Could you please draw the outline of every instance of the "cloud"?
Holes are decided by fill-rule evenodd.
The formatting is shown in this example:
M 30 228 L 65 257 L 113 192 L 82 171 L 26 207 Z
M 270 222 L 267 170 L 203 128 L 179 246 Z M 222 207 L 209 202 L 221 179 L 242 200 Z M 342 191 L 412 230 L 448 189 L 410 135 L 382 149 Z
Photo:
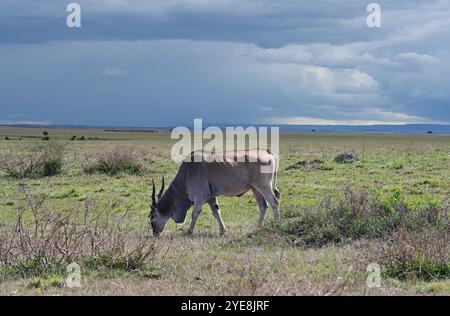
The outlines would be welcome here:
M 49 121 L 44 121 L 26 120 L 0 120 L 0 125 L 49 125 L 52 123 Z
M 383 111 L 378 109 L 375 109 L 371 111 L 370 110 L 372 119 L 328 119 L 308 117 L 303 117 L 273 118 L 267 118 L 267 123 L 278 124 L 295 124 L 318 125 L 378 125 L 382 124 L 391 125 L 414 124 L 433 123 L 433 121 L 428 119 L 413 115 L 409 115 L 404 113 L 399 113 Z M 445 124 L 449 122 L 441 122 Z
M 39 4 L 24 0 L 3 0 L 0 5 L 0 83 L 2 87 L 2 111 L 9 113 L 19 111 L 39 120 L 73 124 L 154 125 L 187 124 L 194 117 L 201 117 L 210 122 L 262 122 L 272 118 L 281 122 L 385 122 L 389 123 L 450 121 L 450 82 L 447 78 L 450 71 L 450 44 L 445 39 L 450 37 L 450 3 L 446 1 L 422 1 L 380 0 L 382 11 L 382 28 L 370 30 L 366 25 L 366 6 L 358 1 L 342 1 L 337 5 L 334 1 L 250 0 L 148 0 L 78 0 L 82 8 L 82 29 L 72 30 L 65 27 L 65 3 L 43 0 Z M 99 76 L 114 77 L 121 80 L 102 80 Z
M 269 112 L 275 111 L 275 108 L 267 106 L 260 106 L 259 109 L 260 111 Z
M 393 121 L 371 120 L 338 120 L 317 118 L 305 117 L 291 117 L 287 118 L 271 118 L 266 122 L 270 124 L 293 125 L 398 125 L 405 124 L 405 121 Z
M 112 67 L 108 67 L 103 69 L 102 69 L 101 73 L 105 76 L 110 77 L 123 77 L 128 75 L 128 73 L 126 70 L 119 68 Z
M 414 52 L 404 52 L 406 53 L 401 53 L 396 56 L 396 59 L 400 61 L 401 62 L 417 66 L 426 66 L 430 65 L 432 66 L 439 65 L 440 61 L 438 58 L 425 54 L 421 54 Z
M 27 115 L 20 113 L 12 113 L 10 114 L 1 115 L 0 118 L 0 125 L 49 125 L 51 121 L 43 120 L 37 120 L 31 119 Z

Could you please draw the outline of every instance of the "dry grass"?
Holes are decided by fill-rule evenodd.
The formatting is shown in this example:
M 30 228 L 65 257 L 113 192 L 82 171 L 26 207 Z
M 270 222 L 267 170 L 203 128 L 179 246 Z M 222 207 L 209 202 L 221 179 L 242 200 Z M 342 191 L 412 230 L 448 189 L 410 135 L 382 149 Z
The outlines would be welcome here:
M 142 232 L 130 231 L 127 219 L 129 213 L 125 212 L 119 216 L 112 216 L 110 209 L 99 210 L 93 202 L 85 201 L 85 206 L 83 212 L 73 212 L 62 214 L 46 207 L 44 198 L 37 198 L 30 196 L 23 186 L 21 190 L 25 198 L 25 205 L 18 209 L 15 220 L 11 226 L 4 228 L 0 231 L 0 265 L 3 279 L 7 278 L 41 276 L 64 273 L 67 265 L 72 262 L 78 263 L 89 269 L 117 269 L 125 271 L 133 271 L 143 269 L 146 263 L 154 257 L 156 253 L 155 245 L 151 242 L 146 231 Z

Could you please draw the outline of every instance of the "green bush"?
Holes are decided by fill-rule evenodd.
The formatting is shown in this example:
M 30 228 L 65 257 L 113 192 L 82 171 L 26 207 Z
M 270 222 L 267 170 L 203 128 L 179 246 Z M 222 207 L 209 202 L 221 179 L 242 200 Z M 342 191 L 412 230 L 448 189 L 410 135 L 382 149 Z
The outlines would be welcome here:
M 61 157 L 51 157 L 44 163 L 43 170 L 43 175 L 46 176 L 51 176 L 56 175 L 61 173 L 63 163 Z

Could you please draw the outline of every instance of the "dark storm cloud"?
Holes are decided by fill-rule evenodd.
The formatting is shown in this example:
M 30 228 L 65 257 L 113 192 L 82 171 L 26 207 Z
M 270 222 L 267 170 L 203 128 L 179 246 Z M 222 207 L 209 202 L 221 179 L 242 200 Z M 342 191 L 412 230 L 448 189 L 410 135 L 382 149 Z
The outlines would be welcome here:
M 79 0 L 82 10 L 82 29 L 70 29 L 65 26 L 67 1 L 46 1 L 4 0 L 0 4 L 0 81 L 1 105 L 0 122 L 27 121 L 81 124 L 152 125 L 189 123 L 194 116 L 213 122 L 367 123 L 450 122 L 450 84 L 447 78 L 450 71 L 450 45 L 446 39 L 450 37 L 450 5 L 448 1 L 378 1 L 382 9 L 382 28 L 366 27 L 366 6 L 370 1 L 352 0 L 341 1 L 185 0 Z
M 272 1 L 259 0 L 185 1 L 162 0 L 152 1 L 130 0 L 126 1 L 86 0 L 77 0 L 82 9 L 83 30 L 74 32 L 65 27 L 66 9 L 67 1 L 44 0 L 34 3 L 27 0 L 4 0 L 0 5 L 1 27 L 0 42 L 40 42 L 60 40 L 80 40 L 84 39 L 117 40 L 183 39 L 225 41 L 253 43 L 263 47 L 279 47 L 291 43 L 312 43 L 316 42 L 337 43 L 360 41 L 382 37 L 382 32 L 369 32 L 365 29 L 366 1 L 288 1 L 284 0 Z M 405 6 L 401 1 L 395 1 L 400 8 L 406 9 L 413 6 L 414 1 Z M 385 1 L 388 8 L 393 1 Z

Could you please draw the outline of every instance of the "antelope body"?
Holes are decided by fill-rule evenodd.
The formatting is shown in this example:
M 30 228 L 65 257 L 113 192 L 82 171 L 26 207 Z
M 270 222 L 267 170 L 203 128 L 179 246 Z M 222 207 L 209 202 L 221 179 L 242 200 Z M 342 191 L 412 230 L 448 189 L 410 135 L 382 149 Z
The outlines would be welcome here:
M 222 235 L 226 230 L 220 212 L 217 196 L 241 196 L 249 190 L 253 192 L 259 208 L 259 223 L 263 222 L 268 205 L 273 209 L 275 219 L 278 221 L 280 217 L 279 206 L 280 193 L 276 186 L 278 169 L 278 157 L 274 154 L 267 150 L 250 150 L 242 151 L 227 152 L 219 154 L 224 159 L 217 159 L 217 154 L 199 151 L 192 152 L 182 163 L 177 174 L 165 193 L 164 190 L 164 176 L 157 200 L 155 198 L 155 185 L 153 181 L 150 221 L 154 235 L 158 235 L 162 232 L 167 221 L 170 217 L 177 223 L 184 223 L 188 209 L 193 205 L 192 219 L 188 233 L 193 234 L 196 221 L 204 204 L 208 203 L 217 221 Z M 262 168 L 266 168 L 266 172 L 261 172 Z

